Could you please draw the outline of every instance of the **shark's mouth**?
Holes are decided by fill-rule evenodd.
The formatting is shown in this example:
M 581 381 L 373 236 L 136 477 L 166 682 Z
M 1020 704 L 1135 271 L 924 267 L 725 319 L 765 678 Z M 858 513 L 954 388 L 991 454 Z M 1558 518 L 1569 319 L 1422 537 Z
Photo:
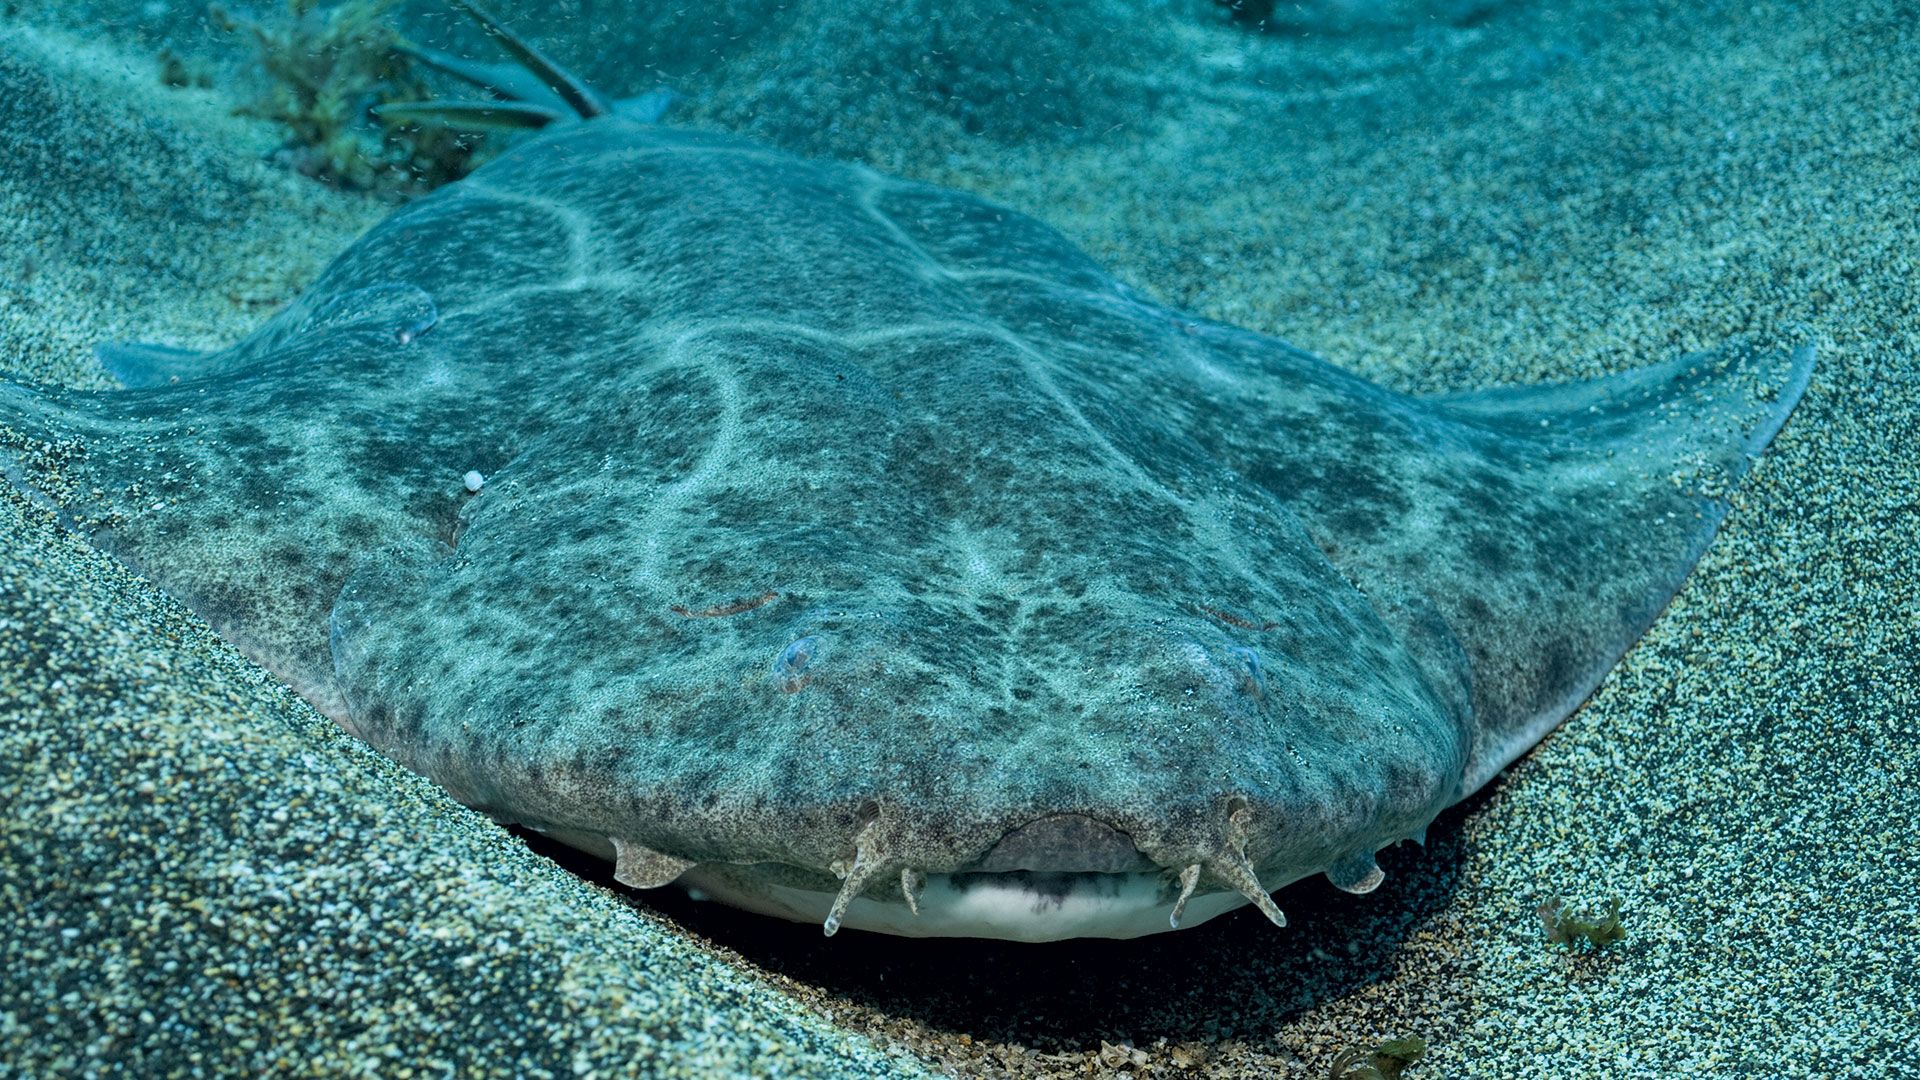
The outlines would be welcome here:
M 616 861 L 615 880 L 635 888 L 679 887 L 693 897 L 787 920 L 821 925 L 829 935 L 844 927 L 912 937 L 973 937 L 1038 942 L 1084 937 L 1125 939 L 1193 926 L 1252 902 L 1259 905 L 1273 923 L 1286 925 L 1268 893 L 1301 875 L 1266 882 L 1242 861 L 1239 871 L 1210 868 L 1219 878 L 1200 889 L 1201 865 L 1175 869 L 1155 863 L 1123 831 L 1091 817 L 1071 812 L 1043 816 L 1013 829 L 970 866 L 951 872 L 899 871 L 897 889 L 864 889 L 857 868 L 829 872 L 777 862 L 695 862 L 665 856 L 634 844 L 608 840 L 597 833 L 561 828 L 535 829 L 574 848 Z
M 1127 872 L 1010 870 L 928 875 L 915 912 L 901 899 L 857 897 L 846 905 L 839 921 L 843 927 L 916 937 L 977 937 L 1039 942 L 1079 937 L 1130 938 L 1167 931 L 1182 890 L 1177 878 L 1162 870 Z M 821 923 L 835 906 L 835 888 L 809 888 L 770 864 L 702 864 L 686 872 L 678 881 L 692 896 L 794 921 Z M 1231 890 L 1196 894 L 1186 901 L 1178 925 L 1190 927 L 1250 902 Z

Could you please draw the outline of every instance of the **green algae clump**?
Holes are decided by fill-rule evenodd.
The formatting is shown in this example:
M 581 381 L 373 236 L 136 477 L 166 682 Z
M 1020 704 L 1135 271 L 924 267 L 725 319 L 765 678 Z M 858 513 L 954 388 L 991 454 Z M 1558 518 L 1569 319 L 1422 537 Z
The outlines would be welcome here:
M 1584 940 L 1592 950 L 1599 950 L 1628 936 L 1620 920 L 1620 905 L 1617 898 L 1609 900 L 1606 914 L 1598 920 L 1592 920 L 1570 913 L 1561 899 L 1555 898 L 1539 905 L 1537 912 L 1551 944 L 1566 945 L 1570 951 Z
M 288 0 L 286 20 L 269 24 L 234 15 L 216 3 L 208 9 L 213 25 L 230 33 L 243 33 L 253 38 L 255 59 L 269 80 L 265 92 L 238 112 L 282 123 L 289 135 L 274 157 L 297 172 L 348 190 L 368 191 L 396 198 L 419 194 L 462 177 L 477 165 L 483 137 L 438 126 L 381 121 L 375 110 L 381 105 L 422 99 L 430 95 L 401 34 L 385 20 L 395 0 L 352 0 L 323 7 L 318 0 Z
M 1406 1068 L 1420 1059 L 1425 1053 L 1428 1044 L 1418 1035 L 1388 1040 L 1369 1050 L 1348 1050 L 1335 1059 L 1329 1074 L 1330 1080 L 1397 1080 Z
M 203 65 L 190 61 L 169 49 L 163 48 L 157 56 L 160 80 L 164 85 L 177 89 L 195 88 L 206 89 L 213 87 L 213 78 Z

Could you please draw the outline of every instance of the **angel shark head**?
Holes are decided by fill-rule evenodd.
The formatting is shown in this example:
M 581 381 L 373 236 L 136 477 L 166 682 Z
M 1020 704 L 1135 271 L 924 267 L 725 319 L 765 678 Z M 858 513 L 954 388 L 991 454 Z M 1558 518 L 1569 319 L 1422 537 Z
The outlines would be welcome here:
M 471 805 L 616 860 L 617 879 L 642 889 L 678 882 L 757 912 L 907 935 L 1128 937 L 1195 923 L 1249 902 L 1283 924 L 1269 891 L 1316 872 L 1357 893 L 1381 884 L 1373 853 L 1424 828 L 1569 715 L 1660 612 L 1708 545 L 1738 484 L 1806 387 L 1813 356 L 1731 346 L 1594 381 L 1413 398 L 1363 380 L 1274 338 L 1179 313 L 1118 282 L 1046 225 L 967 194 L 624 116 L 482 15 L 545 92 L 574 114 L 452 186 L 398 210 L 343 253 L 303 296 L 242 342 L 208 355 L 121 346 L 103 354 L 127 388 L 99 393 L 0 384 L 0 463 L 13 483 L 181 601 L 345 726 Z

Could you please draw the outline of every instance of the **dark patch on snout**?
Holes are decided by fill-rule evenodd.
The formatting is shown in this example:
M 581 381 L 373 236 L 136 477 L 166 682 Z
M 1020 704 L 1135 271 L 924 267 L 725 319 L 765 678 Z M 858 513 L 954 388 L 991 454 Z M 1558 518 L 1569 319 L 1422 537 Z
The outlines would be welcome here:
M 1117 873 L 1150 872 L 1158 866 L 1140 852 L 1126 833 L 1082 814 L 1064 813 L 1041 818 L 1008 832 L 984 857 L 975 869 L 981 872 L 1035 871 Z

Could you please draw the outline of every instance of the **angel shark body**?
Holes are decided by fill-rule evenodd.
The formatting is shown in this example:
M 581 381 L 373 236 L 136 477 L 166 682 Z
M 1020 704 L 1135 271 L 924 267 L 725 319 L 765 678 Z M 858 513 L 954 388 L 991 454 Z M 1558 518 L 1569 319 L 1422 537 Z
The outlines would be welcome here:
M 1812 357 L 1726 349 L 1592 382 L 1413 398 L 1359 379 L 1276 339 L 1172 311 L 1116 281 L 1049 227 L 973 196 L 711 135 L 651 127 L 613 111 L 544 132 L 457 184 L 399 210 L 346 251 L 301 298 L 244 341 L 207 357 L 152 350 L 107 353 L 129 389 L 94 393 L 0 385 L 0 466 L 71 525 L 158 583 L 353 731 L 473 806 L 617 859 L 617 877 L 640 888 L 678 881 L 755 911 L 898 933 L 1043 938 L 1144 935 L 1253 902 L 1281 922 L 1268 891 L 1316 872 L 1355 892 L 1378 885 L 1375 850 L 1417 833 L 1568 716 L 1665 605 L 1713 535 L 1731 489 L 1794 406 Z

